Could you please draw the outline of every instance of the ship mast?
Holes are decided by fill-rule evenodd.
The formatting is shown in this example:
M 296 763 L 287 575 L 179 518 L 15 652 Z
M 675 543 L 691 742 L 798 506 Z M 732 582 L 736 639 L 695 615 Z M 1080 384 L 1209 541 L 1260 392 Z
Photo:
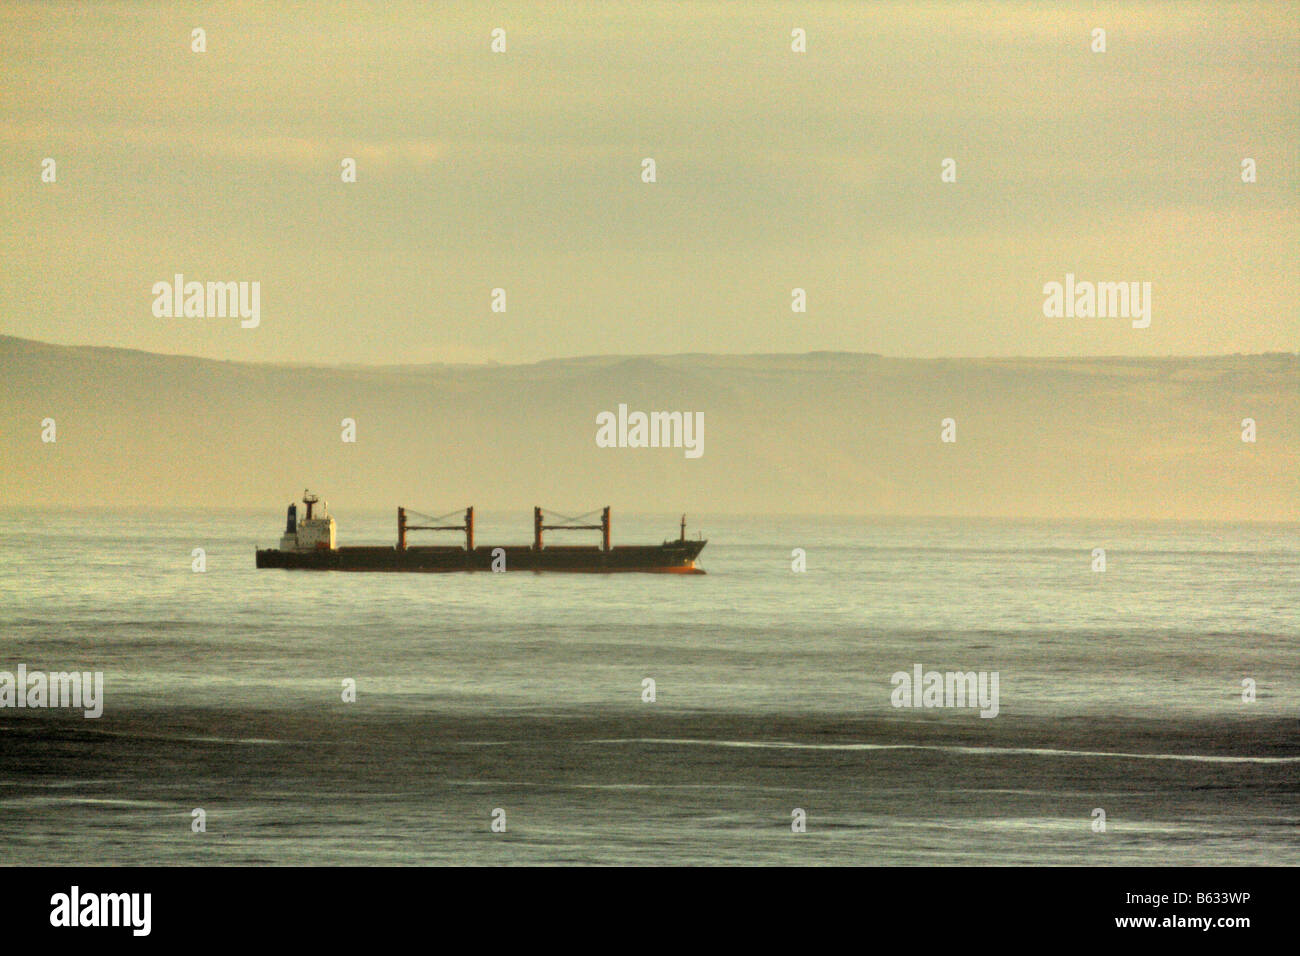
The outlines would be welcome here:
M 398 539 L 396 551 L 405 551 L 407 547 L 407 532 L 412 531 L 462 531 L 465 535 L 466 540 L 465 551 L 470 552 L 474 551 L 474 507 L 465 508 L 463 524 L 452 525 L 438 524 L 409 524 L 407 516 L 407 508 L 399 506 L 397 510 L 398 526 Z M 456 512 L 450 512 L 440 517 L 424 518 L 435 522 L 443 520 Z M 420 515 L 419 511 L 412 514 Z
M 575 523 L 582 520 L 585 516 L 574 518 L 563 517 L 574 523 L 566 524 L 545 524 L 542 507 L 534 506 L 534 550 L 539 551 L 543 549 L 543 535 L 545 530 L 598 530 L 602 532 L 602 550 L 611 551 L 611 525 L 610 506 L 605 506 L 601 511 L 601 520 L 599 524 L 587 524 Z

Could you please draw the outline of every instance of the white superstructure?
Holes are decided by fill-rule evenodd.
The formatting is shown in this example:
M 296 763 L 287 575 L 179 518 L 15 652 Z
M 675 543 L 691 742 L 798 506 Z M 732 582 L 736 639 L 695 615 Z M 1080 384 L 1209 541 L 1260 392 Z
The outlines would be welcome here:
M 328 503 L 323 503 L 319 514 L 314 514 L 314 507 L 320 499 L 316 496 L 305 490 L 303 501 L 306 507 L 306 516 L 302 521 L 298 521 L 296 505 L 291 503 L 288 508 L 285 533 L 281 537 L 279 551 L 291 551 L 334 550 L 336 546 L 336 525 L 334 519 L 328 513 Z

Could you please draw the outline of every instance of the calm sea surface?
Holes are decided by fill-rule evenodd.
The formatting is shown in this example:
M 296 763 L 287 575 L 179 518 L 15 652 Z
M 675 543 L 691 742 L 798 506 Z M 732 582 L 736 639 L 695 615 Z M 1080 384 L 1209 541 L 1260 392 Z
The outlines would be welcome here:
M 76 711 L 0 709 L 0 863 L 840 863 L 1300 863 L 1300 526 L 693 517 L 688 534 L 705 533 L 704 575 L 366 574 L 255 571 L 252 551 L 277 543 L 283 514 L 270 508 L 259 513 L 0 512 L 0 671 L 103 671 L 105 716 L 87 721 Z M 923 669 L 998 672 L 999 715 L 983 720 L 970 708 L 893 708 L 891 674 Z M 614 543 L 654 543 L 677 534 L 677 517 L 615 514 Z M 338 515 L 340 544 L 392 542 L 393 515 Z M 530 513 L 479 516 L 478 544 L 527 543 Z M 791 572 L 792 549 L 806 550 L 807 573 Z M 206 572 L 192 572 L 193 548 L 206 550 Z M 193 809 L 205 811 L 207 832 L 192 833 Z M 1107 570 L 1093 572 L 1093 548 L 1105 548 Z M 356 680 L 356 703 L 341 700 L 344 679 Z M 794 810 L 806 813 L 806 833 L 791 832 Z M 1242 702 L 1245 678 L 1255 681 L 1256 701 Z M 645 679 L 654 680 L 655 702 L 642 701 Z

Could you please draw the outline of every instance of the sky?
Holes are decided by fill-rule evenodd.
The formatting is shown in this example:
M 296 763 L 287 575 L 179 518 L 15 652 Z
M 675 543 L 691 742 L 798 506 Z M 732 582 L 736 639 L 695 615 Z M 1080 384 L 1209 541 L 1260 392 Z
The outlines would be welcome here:
M 60 344 L 101 345 L 233 360 L 312 363 L 525 362 L 588 354 L 877 352 L 892 356 L 1154 356 L 1297 350 L 1300 339 L 1297 148 L 1300 138 L 1300 7 L 1292 3 L 658 3 L 472 4 L 219 3 L 4 4 L 0 18 L 0 332 Z M 152 287 L 180 272 L 187 280 L 260 282 L 260 324 L 247 329 L 232 317 L 156 317 Z M 1044 283 L 1079 280 L 1151 283 L 1151 326 L 1137 329 L 1124 318 L 1047 318 Z M 807 312 L 791 311 L 793 288 L 806 289 Z M 791 51 L 793 29 L 806 30 L 807 53 Z M 341 181 L 343 158 L 356 159 L 356 182 Z M 192 52 L 192 29 L 206 31 L 206 53 Z M 1257 182 L 1242 182 L 1242 159 L 1255 160 Z M 506 52 L 491 51 L 493 29 L 505 29 Z M 42 182 L 43 159 L 55 159 L 56 182 Z M 505 289 L 505 312 L 491 311 L 494 288 Z M 643 182 L 643 159 L 654 158 L 656 182 Z M 956 182 L 940 179 L 947 158 L 955 160 Z M 1106 52 L 1093 52 L 1095 29 L 1105 29 Z

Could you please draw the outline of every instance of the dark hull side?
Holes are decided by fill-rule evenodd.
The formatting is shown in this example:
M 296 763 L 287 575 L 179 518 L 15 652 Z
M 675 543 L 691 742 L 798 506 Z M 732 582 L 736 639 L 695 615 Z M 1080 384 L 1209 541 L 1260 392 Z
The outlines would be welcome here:
M 549 547 L 539 551 L 527 546 L 480 547 L 471 552 L 459 547 L 408 547 L 404 552 L 392 547 L 345 547 L 332 550 L 302 551 L 256 550 L 256 567 L 310 570 L 439 572 L 493 571 L 494 552 L 504 552 L 504 571 L 613 572 L 638 572 L 704 574 L 693 563 L 707 542 L 696 540 L 667 542 L 659 546 L 617 546 L 606 552 L 596 547 Z

